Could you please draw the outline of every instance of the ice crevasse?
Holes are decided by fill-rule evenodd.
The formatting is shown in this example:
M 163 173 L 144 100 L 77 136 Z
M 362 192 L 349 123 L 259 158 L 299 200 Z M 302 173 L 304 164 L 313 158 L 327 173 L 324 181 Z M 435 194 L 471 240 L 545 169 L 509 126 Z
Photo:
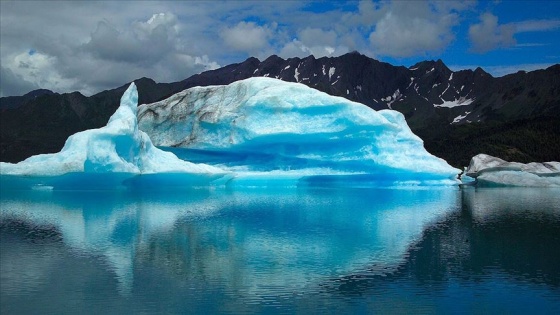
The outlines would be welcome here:
M 64 189 L 125 187 L 150 189 L 170 186 L 261 186 L 340 185 L 350 186 L 449 185 L 457 184 L 456 176 L 460 171 L 450 166 L 443 160 L 431 155 L 424 149 L 422 140 L 412 133 L 401 114 L 391 110 L 375 111 L 364 105 L 328 95 L 300 84 L 265 78 L 252 78 L 223 86 L 197 87 L 182 91 L 161 102 L 137 106 L 138 93 L 133 83 L 122 96 L 120 105 L 105 127 L 80 132 L 69 137 L 60 153 L 33 156 L 17 164 L 1 163 L 2 188 L 11 187 L 44 186 Z

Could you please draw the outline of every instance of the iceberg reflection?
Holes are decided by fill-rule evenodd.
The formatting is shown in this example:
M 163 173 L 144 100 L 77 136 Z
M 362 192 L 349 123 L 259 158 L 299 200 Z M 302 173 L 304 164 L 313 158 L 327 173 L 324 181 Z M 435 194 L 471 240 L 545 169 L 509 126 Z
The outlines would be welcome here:
M 427 228 L 461 209 L 461 192 L 455 188 L 424 190 L 390 189 L 368 189 L 336 190 L 324 189 L 219 191 L 197 190 L 152 193 L 124 191 L 85 192 L 41 191 L 14 191 L 9 194 L 2 193 L 0 203 L 2 227 L 19 222 L 35 228 L 54 228 L 60 235 L 60 242 L 80 255 L 101 257 L 115 274 L 121 294 L 130 295 L 135 286 L 135 277 L 147 268 L 154 268 L 181 281 L 203 283 L 208 286 L 247 297 L 261 296 L 274 292 L 278 294 L 292 294 L 307 287 L 320 285 L 325 279 L 368 271 L 374 266 L 379 267 L 381 273 L 402 263 L 409 248 L 420 239 Z M 10 276 L 14 286 L 20 279 L 17 273 Z M 47 265 L 36 266 L 43 270 Z

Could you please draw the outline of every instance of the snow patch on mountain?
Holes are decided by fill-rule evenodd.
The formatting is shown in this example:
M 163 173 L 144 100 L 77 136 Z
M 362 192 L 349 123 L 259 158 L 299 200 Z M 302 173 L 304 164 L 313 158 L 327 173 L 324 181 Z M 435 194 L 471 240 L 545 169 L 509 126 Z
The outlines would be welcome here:
M 330 81 L 332 77 L 335 73 L 336 68 L 334 67 L 330 67 L 328 74 L 329 75 L 329 79 Z
M 464 115 L 459 115 L 453 119 L 453 120 L 450 124 L 458 123 L 459 122 L 468 116 L 471 112 L 468 111 L 463 114 Z
M 439 97 L 441 97 L 439 98 L 443 100 L 441 101 L 445 101 L 442 99 L 442 96 L 446 93 L 450 86 L 449 82 L 448 85 L 446 88 Z
M 443 101 L 443 103 L 441 104 L 433 104 L 434 107 L 440 107 L 453 108 L 453 107 L 469 105 L 475 100 L 473 99 L 469 99 L 465 97 L 459 97 L 459 98 L 452 101 Z
M 409 89 L 412 85 L 414 81 L 414 77 L 410 77 L 410 82 L 406 89 Z
M 395 101 L 399 100 L 402 96 L 402 95 L 399 89 L 398 89 L 391 95 L 381 99 L 383 101 L 389 102 L 387 104 L 387 106 L 390 108 L 388 109 L 392 109 L 391 106 Z

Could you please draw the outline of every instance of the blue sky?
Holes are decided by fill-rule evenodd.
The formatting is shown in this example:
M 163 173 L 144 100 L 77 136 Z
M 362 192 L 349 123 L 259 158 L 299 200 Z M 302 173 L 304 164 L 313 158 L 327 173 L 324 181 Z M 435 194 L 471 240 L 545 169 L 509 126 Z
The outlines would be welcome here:
M 410 66 L 418 61 L 441 59 L 453 70 L 481 67 L 496 77 L 518 71 L 544 68 L 560 62 L 560 1 L 364 1 L 139 1 L 12 1 L 0 1 L 0 92 L 1 96 L 20 95 L 37 88 L 45 88 L 60 92 L 79 91 L 87 95 L 118 86 L 142 76 L 150 77 L 159 82 L 179 81 L 199 72 L 242 61 L 251 56 L 264 60 L 273 54 L 286 58 L 312 55 L 333 57 L 355 50 L 370 57 L 396 65 Z

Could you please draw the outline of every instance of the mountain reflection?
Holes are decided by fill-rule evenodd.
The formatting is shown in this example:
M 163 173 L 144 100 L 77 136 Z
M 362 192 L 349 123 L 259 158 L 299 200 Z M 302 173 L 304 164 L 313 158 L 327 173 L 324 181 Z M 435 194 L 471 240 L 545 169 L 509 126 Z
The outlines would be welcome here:
M 453 213 L 444 221 L 426 230 L 421 241 L 409 251 L 406 264 L 399 266 L 396 271 L 383 275 L 368 273 L 355 274 L 325 282 L 324 289 L 330 292 L 338 292 L 344 295 L 355 295 L 372 294 L 388 283 L 405 279 L 413 279 L 416 286 L 430 286 L 433 290 L 448 293 L 449 282 L 456 281 L 462 285 L 471 285 L 487 281 L 496 281 L 496 277 L 521 285 L 526 283 L 545 284 L 557 291 L 560 287 L 560 252 L 556 249 L 560 248 L 560 191 L 556 189 L 502 188 L 473 189 L 467 188 L 461 191 L 462 199 L 462 211 Z

